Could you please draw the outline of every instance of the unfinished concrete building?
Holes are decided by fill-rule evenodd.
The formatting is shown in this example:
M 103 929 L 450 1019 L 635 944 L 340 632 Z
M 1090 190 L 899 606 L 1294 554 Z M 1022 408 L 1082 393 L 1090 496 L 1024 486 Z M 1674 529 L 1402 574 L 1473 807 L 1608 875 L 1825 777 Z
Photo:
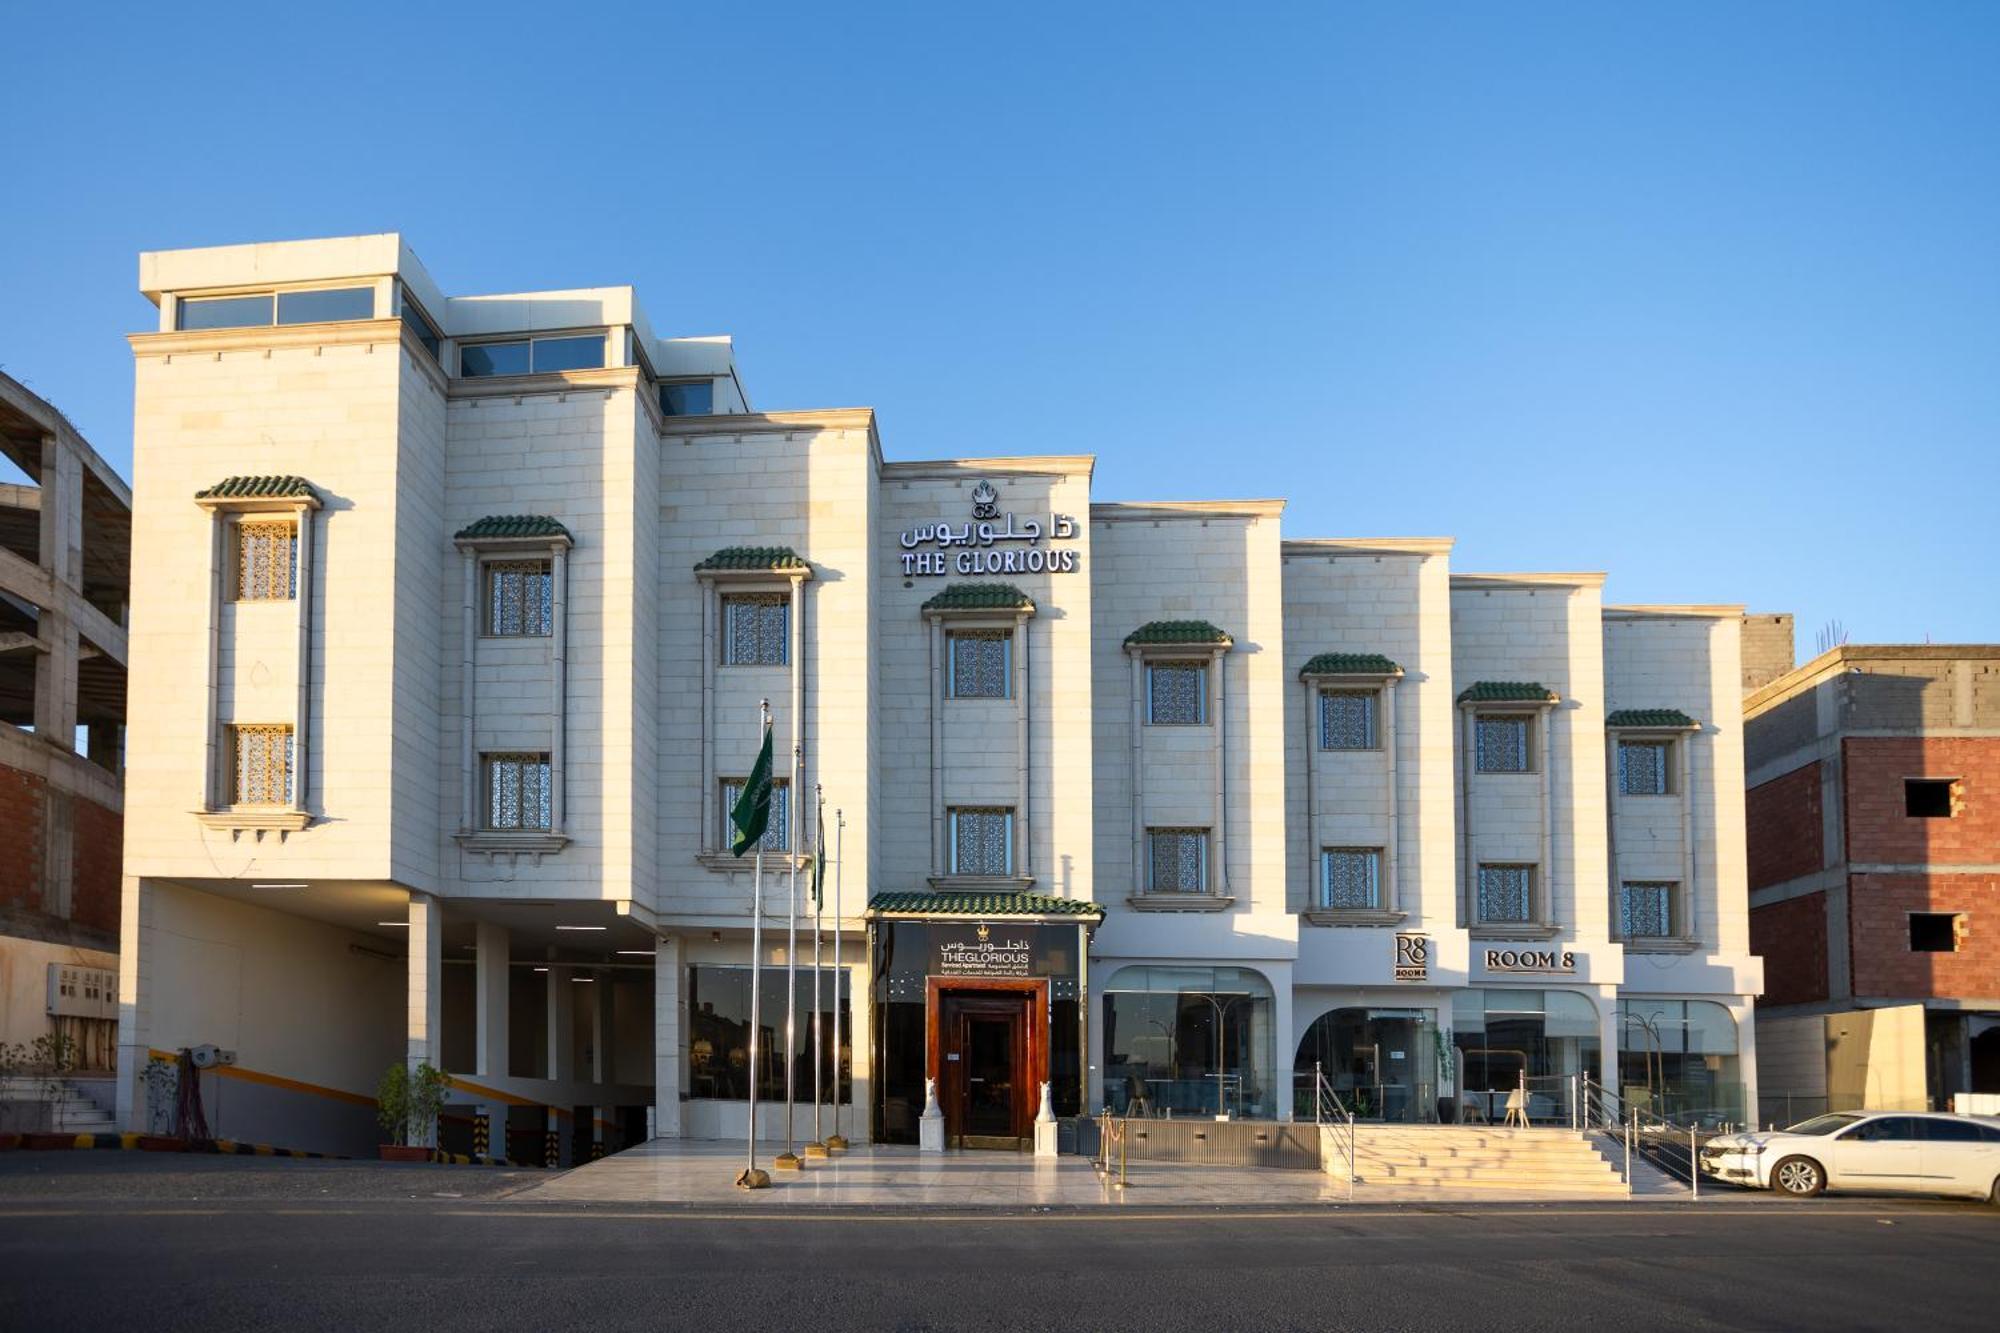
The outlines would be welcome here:
M 0 1042 L 28 1044 L 53 1031 L 68 1034 L 82 1070 L 107 1070 L 114 1064 L 122 827 L 122 759 L 126 688 L 126 607 L 129 583 L 131 494 L 128 486 L 56 408 L 5 374 L 0 374 L 0 451 L 12 468 L 0 469 L 0 723 L 0 799 Z

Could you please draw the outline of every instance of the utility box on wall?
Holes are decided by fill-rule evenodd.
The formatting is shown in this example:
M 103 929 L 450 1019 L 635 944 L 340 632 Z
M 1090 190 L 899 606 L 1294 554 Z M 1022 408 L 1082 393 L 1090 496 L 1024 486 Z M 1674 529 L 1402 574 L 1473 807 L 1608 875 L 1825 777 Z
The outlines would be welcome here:
M 115 1020 L 117 1016 L 117 975 L 113 970 L 50 962 L 47 967 L 47 1012 L 50 1016 Z

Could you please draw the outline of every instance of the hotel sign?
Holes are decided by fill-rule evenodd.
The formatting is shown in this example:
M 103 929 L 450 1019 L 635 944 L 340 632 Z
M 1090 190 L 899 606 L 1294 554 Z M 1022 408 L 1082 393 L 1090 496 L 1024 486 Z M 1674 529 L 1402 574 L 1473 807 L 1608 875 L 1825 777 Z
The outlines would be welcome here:
M 935 940 L 935 976 L 1013 978 L 1034 976 L 1035 949 L 1031 937 L 1023 932 L 998 932 L 984 922 L 963 932 L 936 932 L 941 937 Z
M 1429 936 L 1419 933 L 1397 933 L 1394 938 L 1395 957 L 1394 978 L 1397 982 L 1423 982 L 1428 980 Z
M 1043 546 L 1045 536 L 1050 542 L 1075 540 L 1080 527 L 1073 515 L 1050 514 L 1046 525 L 1038 518 L 998 512 L 998 493 L 989 482 L 981 481 L 972 493 L 972 520 L 954 527 L 949 521 L 923 524 L 901 533 L 902 573 L 906 576 L 1029 574 L 1077 572 L 1081 553 L 1073 547 L 1059 549 Z
M 1573 950 L 1541 949 L 1489 949 L 1484 950 L 1484 965 L 1487 972 L 1497 974 L 1573 974 L 1576 970 L 1576 956 Z

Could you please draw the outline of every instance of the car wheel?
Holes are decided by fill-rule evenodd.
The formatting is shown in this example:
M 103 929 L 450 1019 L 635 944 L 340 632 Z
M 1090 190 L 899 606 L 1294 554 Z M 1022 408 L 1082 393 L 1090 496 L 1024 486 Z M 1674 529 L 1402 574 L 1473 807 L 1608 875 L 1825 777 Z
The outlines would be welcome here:
M 2000 1178 L 1996 1178 L 1988 1197 L 1988 1202 L 1996 1207 L 2000 1207 Z
M 1771 1178 L 1775 1189 L 1794 1198 L 1804 1199 L 1819 1195 L 1825 1187 L 1825 1174 L 1819 1163 L 1807 1157 L 1789 1157 L 1780 1162 L 1773 1171 Z

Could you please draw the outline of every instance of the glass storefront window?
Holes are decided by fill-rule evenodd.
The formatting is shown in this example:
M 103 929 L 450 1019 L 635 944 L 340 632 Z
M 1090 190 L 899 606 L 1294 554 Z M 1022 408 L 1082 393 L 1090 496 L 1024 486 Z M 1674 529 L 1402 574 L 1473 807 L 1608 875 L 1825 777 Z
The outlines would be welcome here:
M 687 1081 L 688 1096 L 698 1099 L 747 1100 L 749 1084 L 749 1023 L 752 968 L 741 966 L 696 966 L 689 969 Z M 848 1019 L 852 978 L 842 983 L 838 1013 L 834 1007 L 834 972 L 822 967 L 820 979 L 820 1080 L 824 1101 L 834 1100 L 836 1068 L 842 1101 L 851 1098 L 851 1041 Z M 758 1098 L 782 1100 L 785 1094 L 785 970 L 781 967 L 761 970 Z M 796 972 L 796 1030 L 792 1051 L 795 1098 L 811 1104 L 813 1081 L 813 978 L 810 968 Z
M 1305 1078 L 1298 1084 L 1306 1093 L 1294 1110 L 1295 1118 L 1311 1119 L 1314 1107 L 1308 1092 L 1315 1069 L 1345 1106 L 1359 1118 L 1400 1122 L 1423 1122 L 1437 1119 L 1435 1026 L 1427 1010 L 1343 1008 L 1319 1016 L 1307 1029 L 1295 1057 L 1295 1073 Z
M 1116 1113 L 1159 1116 L 1180 1115 L 1275 1118 L 1279 1096 L 1273 1052 L 1273 993 L 1269 982 L 1253 970 L 1236 968 L 1133 966 L 1114 974 L 1104 994 L 1104 1098 Z
M 1453 996 L 1452 1036 L 1457 1060 L 1456 1111 L 1460 1118 L 1486 1119 L 1498 1124 L 1505 1116 L 1507 1094 L 1526 1082 L 1529 1114 L 1530 1121 L 1566 1123 L 1572 1114 L 1577 1075 L 1599 1075 L 1601 1048 L 1597 1007 L 1589 997 L 1578 992 L 1472 988 Z
M 1725 1006 L 1710 1000 L 1622 999 L 1619 1005 L 1619 1092 L 1629 1103 L 1670 1119 L 1741 1122 L 1745 1117 L 1735 1021 Z

